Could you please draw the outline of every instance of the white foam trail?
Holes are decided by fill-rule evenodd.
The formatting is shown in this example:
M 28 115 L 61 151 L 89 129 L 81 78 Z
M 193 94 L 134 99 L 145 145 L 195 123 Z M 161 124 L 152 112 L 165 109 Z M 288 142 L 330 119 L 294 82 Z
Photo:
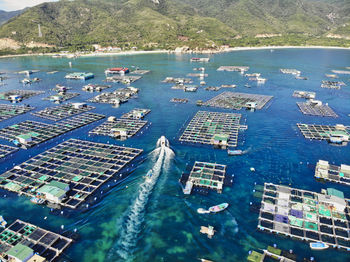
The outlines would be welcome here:
M 132 250 L 136 245 L 138 236 L 141 230 L 141 226 L 144 220 L 145 207 L 146 207 L 149 198 L 161 172 L 164 164 L 164 169 L 168 170 L 170 167 L 170 161 L 174 154 L 170 148 L 164 147 L 157 147 L 151 154 L 151 159 L 156 159 L 156 155 L 158 158 L 153 167 L 149 170 L 147 174 L 147 178 L 140 186 L 139 190 L 138 195 L 134 202 L 131 206 L 124 225 L 121 231 L 120 237 L 117 244 L 117 251 L 118 255 L 122 258 L 131 260 Z M 160 146 L 160 138 L 157 143 L 157 146 Z

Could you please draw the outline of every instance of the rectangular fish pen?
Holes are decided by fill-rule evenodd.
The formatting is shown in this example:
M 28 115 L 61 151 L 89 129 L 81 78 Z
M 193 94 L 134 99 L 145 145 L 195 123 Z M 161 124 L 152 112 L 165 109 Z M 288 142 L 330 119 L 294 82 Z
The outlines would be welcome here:
M 104 183 L 113 177 L 119 180 L 123 176 L 118 172 L 143 152 L 144 150 L 101 143 L 97 143 L 83 140 L 70 139 L 36 156 L 6 172 L 0 175 L 0 187 L 7 190 L 32 197 L 40 197 L 48 202 L 52 202 L 57 205 L 74 209 L 80 205 Z M 56 199 L 48 196 L 47 190 L 53 188 L 60 187 L 63 184 L 70 187 L 64 191 L 61 199 Z
M 223 165 L 214 163 L 202 162 L 196 161 L 192 169 L 188 178 L 187 183 L 189 182 L 193 184 L 193 187 L 197 187 L 202 188 L 214 190 L 218 192 L 218 193 L 222 193 L 226 172 L 226 165 Z
M 121 118 L 134 119 L 140 119 L 144 118 L 147 114 L 151 112 L 151 110 L 149 109 L 145 109 L 135 108 L 129 112 L 122 115 Z
M 310 191 L 297 189 L 285 186 L 269 183 L 265 183 L 259 216 L 258 229 L 279 235 L 286 236 L 303 241 L 314 242 L 320 241 L 327 244 L 332 247 L 345 250 L 350 252 L 350 230 L 348 218 L 350 210 L 349 199 L 345 199 L 342 192 L 331 188 L 322 191 L 322 193 L 317 193 Z
M 321 116 L 326 117 L 333 117 L 335 118 L 339 116 L 326 104 L 316 104 L 309 101 L 307 102 L 297 102 L 297 104 L 301 112 L 305 115 Z
M 235 72 L 239 72 L 244 73 L 244 72 L 249 70 L 250 68 L 247 66 L 221 66 L 216 70 L 218 71 L 222 71 Z
M 17 220 L 7 227 L 3 229 L 0 233 L 0 237 L 1 253 L 6 255 L 10 254 L 11 255 L 16 248 L 21 249 L 31 249 L 33 254 L 32 259 L 36 258 L 39 260 L 31 260 L 34 261 L 43 261 L 42 258 L 49 262 L 56 260 L 72 242 L 73 240 L 69 238 L 45 229 L 39 227 L 35 225 L 17 219 Z
M 137 119 L 133 119 L 123 118 L 117 119 L 112 117 L 112 119 L 110 118 L 105 122 L 88 133 L 91 134 L 100 135 L 104 136 L 108 136 L 121 140 L 125 140 L 133 136 L 143 128 L 147 123 L 147 121 Z
M 342 164 L 339 166 L 329 164 L 329 162 L 324 160 L 319 160 L 316 166 L 315 171 L 315 178 L 317 179 L 324 180 L 332 182 L 346 185 L 350 186 L 350 166 L 348 165 Z
M 120 75 L 114 75 L 109 77 L 108 78 L 107 76 L 105 81 L 108 82 L 119 83 L 126 84 L 130 84 L 137 81 L 138 80 L 142 78 L 142 76 L 134 76 L 128 75 L 130 76 Z
M 227 147 L 237 147 L 238 133 L 240 128 L 240 124 L 241 114 L 226 113 L 218 112 L 198 111 L 194 117 L 190 122 L 179 139 L 182 142 L 196 143 L 213 145 L 217 147 L 225 149 Z
M 0 121 L 3 121 L 8 119 L 19 115 L 24 114 L 34 109 L 35 108 L 27 105 L 14 105 L 0 104 Z
M 79 93 L 71 92 L 64 92 L 66 93 L 52 95 L 45 98 L 43 98 L 43 100 L 56 101 L 66 101 L 73 98 L 78 96 L 80 95 Z
M 203 106 L 207 106 L 221 108 L 232 109 L 239 110 L 245 107 L 247 108 L 250 107 L 250 103 L 255 103 L 255 109 L 261 109 L 274 97 L 272 96 L 253 94 L 233 92 L 224 92 L 206 102 L 202 103 Z
M 78 128 L 89 124 L 104 118 L 106 116 L 99 114 L 86 112 L 77 116 L 63 120 L 54 124 L 48 124 L 29 120 L 0 129 L 0 138 L 2 138 L 11 141 L 18 141 L 20 145 L 24 146 L 24 148 L 32 147 L 36 145 L 68 132 Z
M 304 137 L 308 139 L 323 140 L 329 140 L 332 135 L 335 135 L 350 136 L 350 134 L 347 127 L 344 126 L 339 124 L 334 126 L 326 125 L 307 124 L 297 123 L 297 125 Z
M 80 103 L 69 103 L 65 104 L 53 107 L 48 107 L 42 110 L 35 112 L 30 113 L 35 116 L 55 121 L 57 121 L 85 112 L 86 112 L 96 108 L 95 107 Z
M 21 98 L 22 99 L 27 99 L 33 96 L 38 95 L 46 92 L 42 91 L 30 90 L 11 90 L 9 91 L 1 92 L 0 95 L 0 100 L 11 100 L 12 95 L 13 96 L 17 96 Z
M 18 151 L 19 149 L 19 148 L 6 145 L 2 144 L 0 144 L 0 160 Z

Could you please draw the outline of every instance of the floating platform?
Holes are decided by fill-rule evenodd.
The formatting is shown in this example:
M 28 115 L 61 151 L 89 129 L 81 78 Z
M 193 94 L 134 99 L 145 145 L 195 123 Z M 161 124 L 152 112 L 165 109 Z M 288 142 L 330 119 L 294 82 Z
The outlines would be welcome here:
M 66 104 L 65 104 L 53 107 L 49 107 L 39 111 L 31 113 L 32 115 L 43 118 L 55 121 L 57 121 L 85 112 L 86 112 L 96 108 L 88 105 L 84 103 L 68 103 Z
M 207 58 L 202 58 L 194 57 L 189 60 L 192 62 L 209 62 L 210 60 L 210 58 L 206 57 Z
M 117 119 L 114 118 L 112 119 L 109 118 L 107 121 L 102 124 L 91 131 L 88 133 L 91 134 L 100 135 L 113 137 L 113 138 L 121 140 L 125 140 L 133 136 L 143 128 L 147 123 L 147 121 L 132 119 L 123 118 Z
M 166 83 L 183 84 L 188 84 L 193 83 L 193 80 L 190 78 L 177 78 L 171 77 L 167 77 L 161 82 Z
M 342 137 L 346 140 L 348 140 L 350 135 L 348 128 L 342 125 L 334 125 L 336 126 L 325 125 L 305 124 L 297 123 L 297 125 L 300 130 L 305 138 L 309 139 L 322 140 L 326 140 L 330 141 L 331 138 L 337 136 Z
M 131 74 L 144 75 L 149 73 L 152 71 L 148 70 L 137 69 L 133 71 L 132 70 Z
M 92 92 L 100 92 L 111 87 L 111 85 L 107 85 L 93 84 L 87 84 L 89 85 L 85 85 L 82 89 L 83 91 Z
M 189 85 L 181 84 L 177 84 L 171 87 L 171 88 L 175 90 L 182 90 L 186 92 L 196 92 L 198 90 L 198 86 L 196 85 Z
M 88 101 L 96 103 L 105 103 L 114 105 L 118 106 L 119 104 L 127 102 L 130 98 L 135 98 L 139 90 L 137 88 L 131 87 L 127 87 L 125 88 L 120 88 L 113 92 L 105 92 L 90 99 Z
M 222 88 L 219 86 L 209 86 L 204 89 L 207 91 L 218 91 Z
M 280 69 L 280 72 L 284 74 L 291 74 L 297 76 L 299 76 L 301 73 L 301 71 L 294 69 Z
M 226 172 L 226 165 L 223 165 L 214 163 L 200 162 L 196 161 L 194 165 L 186 182 L 184 180 L 185 184 L 189 184 L 188 183 L 192 184 L 192 188 L 201 188 L 213 190 L 217 191 L 218 193 L 222 193 Z
M 212 145 L 219 148 L 225 149 L 228 147 L 237 147 L 238 134 L 240 127 L 240 122 L 241 114 L 226 113 L 218 112 L 198 111 L 194 117 L 190 122 L 179 139 L 180 141 L 184 142 L 205 144 Z
M 144 109 L 136 108 L 127 113 L 122 115 L 121 118 L 134 119 L 143 119 L 146 115 L 150 113 L 152 111 L 149 109 Z
M 333 73 L 338 74 L 350 74 L 350 71 L 344 70 L 332 70 Z M 348 67 L 347 69 L 349 69 Z
M 0 121 L 3 121 L 8 119 L 19 115 L 24 114 L 34 109 L 36 109 L 35 108 L 28 105 L 14 105 L 0 104 Z
M 200 105 L 221 108 L 232 109 L 239 110 L 243 108 L 251 108 L 251 104 L 253 103 L 255 107 L 253 108 L 257 109 L 261 109 L 274 97 L 272 96 L 253 94 L 233 92 L 224 92 L 202 104 Z
M 305 115 L 321 116 L 326 117 L 333 117 L 335 118 L 339 116 L 326 104 L 322 104 L 314 103 L 312 102 L 314 101 L 310 100 L 306 102 L 297 102 L 297 104 L 301 112 Z
M 345 83 L 341 81 L 331 81 L 323 80 L 321 86 L 322 88 L 335 89 L 340 89 L 342 88 L 340 87 L 345 85 Z
M 184 98 L 172 98 L 170 101 L 170 102 L 175 103 L 188 103 L 189 100 Z
M 316 93 L 315 92 L 301 91 L 296 90 L 296 91 L 293 92 L 293 97 L 302 98 L 310 99 L 314 99 L 316 97 Z
M 0 95 L 0 100 L 4 100 L 11 101 L 15 100 L 18 101 L 22 101 L 23 99 L 27 99 L 33 96 L 45 93 L 44 91 L 28 90 L 11 90 L 9 91 L 1 92 Z
M 1 254 L 9 255 L 13 255 L 20 251 L 15 250 L 25 250 L 31 253 L 30 259 L 25 261 L 44 261 L 50 262 L 56 260 L 72 242 L 72 239 L 68 238 L 56 233 L 44 229 L 29 223 L 17 219 L 14 223 L 4 229 L 0 233 L 0 250 Z
M 52 203 L 60 207 L 66 207 L 75 209 L 87 199 L 91 195 L 104 183 L 113 177 L 117 180 L 123 179 L 122 174 L 118 174 L 120 170 L 142 153 L 143 150 L 101 143 L 97 143 L 83 140 L 70 139 L 44 152 L 0 175 L 1 180 L 0 187 L 12 191 L 31 197 L 39 197 L 43 199 L 48 203 Z M 56 198 L 45 191 L 49 187 L 61 187 L 61 185 L 68 186 L 64 191 L 60 198 Z
M 90 72 L 89 73 L 83 72 L 74 72 L 76 73 L 71 73 L 66 75 L 65 77 L 66 79 L 81 80 L 87 80 L 93 78 L 94 78 L 94 74 Z
M 73 98 L 78 96 L 80 95 L 79 93 L 69 92 L 64 92 L 66 93 L 61 93 L 49 96 L 45 98 L 42 99 L 44 100 L 48 100 L 54 102 L 61 102 L 66 101 Z
M 48 124 L 29 120 L 13 125 L 0 129 L 0 138 L 2 138 L 13 142 L 15 141 L 25 149 L 31 147 L 73 130 L 78 128 L 89 124 L 104 118 L 106 116 L 99 114 L 86 112 L 72 118 L 66 119 L 57 123 L 53 124 Z
M 317 179 L 324 180 L 336 183 L 343 184 L 350 186 L 350 166 L 348 165 L 342 164 L 341 166 L 331 165 L 328 161 L 320 160 L 319 160 L 316 166 L 315 171 L 315 178 Z
M 319 241 L 327 244 L 332 247 L 345 250 L 350 252 L 350 236 L 348 216 L 350 208 L 349 203 L 350 199 L 345 199 L 342 192 L 331 188 L 323 190 L 321 194 L 306 190 L 302 190 L 270 183 L 264 183 L 264 192 L 259 217 L 258 229 L 263 231 L 285 236 L 304 241 L 313 242 Z
M 188 73 L 187 76 L 190 77 L 208 77 L 208 74 L 200 73 Z
M 115 76 L 107 77 L 105 81 L 107 82 L 120 83 L 125 84 L 129 84 L 134 82 L 142 78 L 141 76 L 133 76 L 117 75 L 113 75 Z
M 235 72 L 239 72 L 243 73 L 249 70 L 250 68 L 247 66 L 221 66 L 216 70 L 218 71 L 222 71 Z
M 6 145 L 2 144 L 0 144 L 0 160 L 18 151 L 19 149 L 19 148 Z

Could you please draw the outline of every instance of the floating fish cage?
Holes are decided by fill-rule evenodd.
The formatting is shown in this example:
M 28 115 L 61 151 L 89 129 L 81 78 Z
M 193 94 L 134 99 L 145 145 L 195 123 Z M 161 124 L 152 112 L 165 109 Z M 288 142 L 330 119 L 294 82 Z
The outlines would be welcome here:
M 326 140 L 330 141 L 331 140 L 333 136 L 339 136 L 344 138 L 344 142 L 349 139 L 350 135 L 348 129 L 349 128 L 342 125 L 337 125 L 333 126 L 327 125 L 323 125 L 307 124 L 297 123 L 297 125 L 300 130 L 305 138 L 309 139 L 322 140 Z
M 55 102 L 59 102 L 66 101 L 73 98 L 78 96 L 80 95 L 79 93 L 71 92 L 64 92 L 66 93 L 61 93 L 49 96 L 45 98 L 43 98 L 43 100 L 47 100 Z
M 109 82 L 118 83 L 129 84 L 134 82 L 142 78 L 142 76 L 133 76 L 117 75 L 113 75 L 115 76 L 106 77 L 106 80 L 104 81 Z
M 315 171 L 315 178 L 318 180 L 323 180 L 332 182 L 346 185 L 350 186 L 350 166 L 348 165 L 343 164 L 339 166 L 329 164 L 329 161 L 319 160 L 316 166 Z
M 170 102 L 175 103 L 188 103 L 188 99 L 178 98 L 172 98 L 170 101 Z
M 189 84 L 193 83 L 193 80 L 190 78 L 177 78 L 171 77 L 167 77 L 161 82 L 166 83 L 183 84 Z
M 120 103 L 124 103 L 128 101 L 129 99 L 138 97 L 137 96 L 138 90 L 139 89 L 131 87 L 128 87 L 124 88 L 120 88 L 113 92 L 105 92 L 92 98 L 87 101 L 97 103 L 103 103 L 115 105 L 119 105 Z
M 149 109 L 144 109 L 136 108 L 127 113 L 122 115 L 121 118 L 134 119 L 140 119 L 144 118 L 147 114 L 151 112 L 151 110 Z
M 107 85 L 93 84 L 87 84 L 89 85 L 85 85 L 82 89 L 83 91 L 92 92 L 98 92 L 102 91 L 111 87 L 111 85 Z
M 297 104 L 301 112 L 305 115 L 319 116 L 328 117 L 333 117 L 335 118 L 339 116 L 326 104 L 319 104 L 313 103 L 310 101 L 307 102 L 297 102 Z
M 95 107 L 87 105 L 84 103 L 68 103 L 66 104 L 65 104 L 53 107 L 49 107 L 39 111 L 31 113 L 32 115 L 43 118 L 55 121 L 57 121 L 76 115 L 95 109 Z
M 1 104 L 0 107 L 0 121 L 6 120 L 13 117 L 23 114 L 24 114 L 34 109 L 35 108 L 28 105 L 11 105 Z
M 297 189 L 285 186 L 277 185 L 270 183 L 264 183 L 264 190 L 259 217 L 258 229 L 267 232 L 290 237 L 294 239 L 311 242 L 320 241 L 327 244 L 332 247 L 345 250 L 350 252 L 350 235 L 348 218 L 350 209 L 349 203 L 349 199 L 345 199 L 342 192 L 334 189 L 329 189 L 321 194 L 310 191 Z
M 247 66 L 221 66 L 216 70 L 218 71 L 222 71 L 235 72 L 239 72 L 243 73 L 249 70 L 250 68 Z
M 242 93 L 234 92 L 225 92 L 211 99 L 206 102 L 204 102 L 200 105 L 221 108 L 232 109 L 239 110 L 243 108 L 251 108 L 251 104 L 254 103 L 254 109 L 261 109 L 274 97 L 272 96 L 261 95 L 255 94 Z
M 104 136 L 108 136 L 121 140 L 125 140 L 133 136 L 143 128 L 147 123 L 147 121 L 135 119 L 122 118 L 118 119 L 114 118 L 112 120 L 108 120 L 102 124 L 91 131 L 90 130 L 89 134 L 101 135 Z
M 89 124 L 104 118 L 106 116 L 99 114 L 87 112 L 69 119 L 64 120 L 54 124 L 48 124 L 29 120 L 0 129 L 0 137 L 13 142 L 16 141 L 25 148 L 29 148 L 63 134 L 78 128 Z
M 152 71 L 148 70 L 137 69 L 133 71 L 132 70 L 131 74 L 135 74 L 142 75 L 150 73 Z
M 14 153 L 19 150 L 18 148 L 2 144 L 0 144 L 0 160 Z
M 118 181 L 124 178 L 119 171 L 142 153 L 143 150 L 138 149 L 74 139 L 70 139 L 42 153 L 0 175 L 1 180 L 0 185 L 1 188 L 31 197 L 38 197 L 38 192 L 41 192 L 40 196 L 49 203 L 55 204 L 59 207 L 66 207 L 75 209 L 97 190 L 100 186 L 113 177 Z M 53 199 L 43 192 L 42 188 L 58 182 L 69 186 L 62 199 Z
M 40 256 L 37 261 L 43 261 L 42 258 L 49 262 L 56 260 L 68 246 L 72 243 L 72 239 L 66 237 L 61 235 L 44 229 L 29 223 L 17 219 L 14 223 L 4 229 L 0 233 L 0 250 L 3 255 L 9 253 L 17 247 L 21 248 L 24 246 L 32 249 L 33 253 L 36 254 L 32 257 L 34 260 L 34 256 Z
M 179 140 L 183 142 L 206 144 L 209 144 L 220 148 L 235 147 L 237 146 L 238 134 L 240 127 L 240 122 L 241 114 L 225 113 L 218 112 L 198 111 L 194 117 L 190 122 L 181 136 Z
M 303 91 L 295 90 L 293 93 L 293 97 L 302 98 L 310 99 L 314 99 L 316 97 L 316 93 L 314 92 Z
M 321 87 L 323 88 L 334 89 L 340 89 L 342 88 L 340 87 L 345 85 L 345 83 L 341 81 L 331 81 L 326 80 L 322 81 Z
M 22 99 L 21 100 L 30 98 L 30 97 L 44 93 L 45 93 L 44 91 L 28 90 L 9 90 L 11 91 L 1 92 L 0 95 L 0 100 L 8 100 L 10 101 L 14 99 L 14 97 L 18 97 L 18 99 Z

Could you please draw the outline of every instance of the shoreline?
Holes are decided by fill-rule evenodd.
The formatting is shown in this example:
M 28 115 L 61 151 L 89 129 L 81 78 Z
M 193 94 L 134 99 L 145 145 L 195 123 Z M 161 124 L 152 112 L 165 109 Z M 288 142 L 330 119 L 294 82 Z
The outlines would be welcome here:
M 232 47 L 224 49 L 218 50 L 208 50 L 198 51 L 192 50 L 179 52 L 175 52 L 175 50 L 156 50 L 146 51 L 142 50 L 138 51 L 128 51 L 100 53 L 81 54 L 77 57 L 90 57 L 113 56 L 131 55 L 150 54 L 157 54 L 161 53 L 178 54 L 217 54 L 229 52 L 240 51 L 260 50 L 273 49 L 325 49 L 346 50 L 350 50 L 350 47 L 325 46 L 262 46 L 260 47 Z M 20 54 L 8 55 L 0 56 L 0 58 L 10 58 L 32 56 L 52 56 L 58 53 L 41 53 L 39 54 Z M 71 56 L 71 53 L 67 54 Z M 64 57 L 66 56 L 61 56 Z

